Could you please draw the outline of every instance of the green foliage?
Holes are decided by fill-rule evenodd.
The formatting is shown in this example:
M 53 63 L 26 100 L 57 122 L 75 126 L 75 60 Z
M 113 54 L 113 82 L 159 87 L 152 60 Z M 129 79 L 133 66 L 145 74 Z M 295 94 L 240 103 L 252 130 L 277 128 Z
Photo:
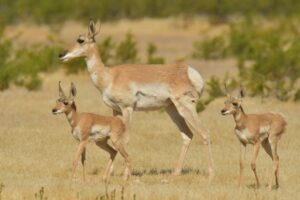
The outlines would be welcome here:
M 147 63 L 150 64 L 164 64 L 165 62 L 163 57 L 155 57 L 154 54 L 155 54 L 157 50 L 156 46 L 152 43 L 150 43 L 149 45 L 148 43 L 147 54 Z
M 114 20 L 122 18 L 129 18 L 133 19 L 137 18 L 150 17 L 187 16 L 201 15 L 205 14 L 211 16 L 212 22 L 222 22 L 226 20 L 229 15 L 241 14 L 246 16 L 257 15 L 271 16 L 278 15 L 291 16 L 300 14 L 300 2 L 293 0 L 278 1 L 272 0 L 209 0 L 211 1 L 203 0 L 123 0 L 87 0 L 83 1 L 77 0 L 62 0 L 58 1 L 46 0 L 41 1 L 31 0 L 20 0 L 16 1 L 6 0 L 1 1 L 0 23 L 7 23 L 23 21 L 33 21 L 39 23 L 49 23 L 53 24 L 62 23 L 66 20 L 83 20 L 85 22 L 91 18 L 99 18 L 103 20 Z
M 205 40 L 202 42 L 196 42 L 194 45 L 194 51 L 192 56 L 195 58 L 202 59 L 221 59 L 225 57 L 226 56 L 225 41 L 223 37 L 221 35 L 220 37 L 216 37 L 206 40 Z
M 245 85 L 247 90 L 251 96 L 259 95 L 264 96 L 273 96 L 282 101 L 286 101 L 293 98 L 293 94 L 295 94 L 295 85 L 300 76 L 300 54 L 299 56 L 300 46 L 299 31 L 295 24 L 289 20 L 282 20 L 275 24 L 265 27 L 261 24 L 264 22 L 255 23 L 251 20 L 246 20 L 231 25 L 228 35 L 219 36 L 201 44 L 197 43 L 196 46 L 198 46 L 194 54 L 201 55 L 195 57 L 204 57 L 202 52 L 208 49 L 208 57 L 216 51 L 219 52 L 221 47 L 222 51 L 227 53 L 222 55 L 234 57 L 238 59 L 239 78 Z M 213 45 L 217 42 L 212 41 L 228 41 L 228 43 L 219 43 L 219 45 Z M 209 47 L 207 48 L 207 43 Z
M 136 46 L 136 42 L 131 33 L 127 33 L 125 39 L 119 43 L 116 47 L 116 53 L 115 57 L 116 61 L 118 64 L 129 63 L 133 63 L 137 61 L 138 60 L 137 55 L 138 55 L 138 51 Z

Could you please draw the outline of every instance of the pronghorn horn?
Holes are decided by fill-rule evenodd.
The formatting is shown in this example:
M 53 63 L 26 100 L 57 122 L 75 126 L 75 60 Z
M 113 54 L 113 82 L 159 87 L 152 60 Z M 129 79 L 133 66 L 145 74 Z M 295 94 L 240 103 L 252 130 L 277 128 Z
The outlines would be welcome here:
M 59 96 L 61 97 L 65 97 L 65 95 L 61 87 L 61 82 L 60 80 L 58 84 L 59 90 Z

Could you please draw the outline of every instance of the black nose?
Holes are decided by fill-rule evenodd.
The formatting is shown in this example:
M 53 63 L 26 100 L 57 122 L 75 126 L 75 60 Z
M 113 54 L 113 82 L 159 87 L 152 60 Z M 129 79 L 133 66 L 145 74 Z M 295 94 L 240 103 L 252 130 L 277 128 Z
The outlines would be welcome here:
M 222 109 L 221 112 L 221 114 L 225 114 L 226 110 L 227 109 Z
M 56 113 L 57 111 L 58 110 L 54 108 L 53 110 L 52 108 L 52 113 Z
M 60 58 L 64 57 L 67 53 L 67 50 L 65 50 L 59 53 L 59 58 Z

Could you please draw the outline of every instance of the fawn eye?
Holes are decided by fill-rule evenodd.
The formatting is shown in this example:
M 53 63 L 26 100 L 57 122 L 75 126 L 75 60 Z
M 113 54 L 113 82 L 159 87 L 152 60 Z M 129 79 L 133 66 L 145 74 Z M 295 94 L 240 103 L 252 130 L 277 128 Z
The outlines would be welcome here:
M 78 37 L 77 42 L 81 44 L 84 42 L 84 39 L 80 38 L 79 39 Z
M 238 106 L 238 103 L 234 102 L 231 104 L 234 106 Z
M 64 105 L 68 105 L 68 102 L 64 102 L 63 101 Z

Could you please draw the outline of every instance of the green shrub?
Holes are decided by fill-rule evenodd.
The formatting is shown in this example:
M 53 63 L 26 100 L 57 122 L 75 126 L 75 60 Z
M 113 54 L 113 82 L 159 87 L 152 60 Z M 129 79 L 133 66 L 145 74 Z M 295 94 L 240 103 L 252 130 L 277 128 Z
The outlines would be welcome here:
M 132 34 L 131 33 L 127 33 L 125 39 L 119 43 L 116 47 L 116 52 L 115 57 L 117 64 L 132 63 L 134 63 L 138 60 L 137 55 L 138 57 L 138 51 L 136 46 L 137 44 Z
M 147 63 L 150 64 L 164 64 L 165 62 L 163 57 L 155 57 L 155 55 L 153 54 L 155 54 L 157 50 L 156 46 L 152 43 L 150 43 L 149 45 L 148 43 L 147 54 Z
M 194 45 L 194 51 L 192 56 L 195 58 L 202 59 L 221 59 L 225 57 L 226 56 L 225 41 L 223 36 L 218 36 L 220 37 L 216 37 L 200 42 L 196 42 Z

